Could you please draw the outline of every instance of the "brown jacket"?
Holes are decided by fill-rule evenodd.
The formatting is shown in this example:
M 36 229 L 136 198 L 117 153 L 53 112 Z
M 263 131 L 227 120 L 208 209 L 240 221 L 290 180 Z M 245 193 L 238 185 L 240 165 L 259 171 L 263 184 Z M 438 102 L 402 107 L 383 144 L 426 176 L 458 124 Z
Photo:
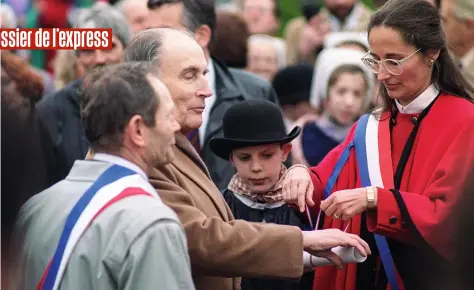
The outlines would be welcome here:
M 303 273 L 303 252 L 301 231 L 298 227 L 253 223 L 234 219 L 232 214 L 221 194 L 210 178 L 206 167 L 184 135 L 176 134 L 175 158 L 172 163 L 158 168 L 150 174 L 150 182 L 156 189 L 162 200 L 176 212 L 185 228 L 188 244 L 194 282 L 197 290 L 211 289 L 225 290 L 240 289 L 240 277 L 266 277 L 299 278 Z

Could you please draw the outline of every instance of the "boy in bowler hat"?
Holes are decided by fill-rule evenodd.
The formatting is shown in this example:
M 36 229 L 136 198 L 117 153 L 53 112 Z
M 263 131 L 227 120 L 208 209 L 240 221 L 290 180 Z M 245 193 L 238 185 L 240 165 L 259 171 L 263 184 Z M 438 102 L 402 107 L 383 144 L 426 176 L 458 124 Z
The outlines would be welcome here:
M 224 197 L 236 219 L 241 219 L 252 222 L 261 222 L 297 226 L 304 230 L 310 230 L 308 218 L 287 205 L 283 200 L 282 191 L 282 182 L 288 169 L 284 164 L 291 150 L 292 146 L 290 142 L 300 134 L 302 128 L 296 127 L 287 135 L 282 113 L 280 108 L 272 102 L 264 100 L 248 100 L 235 105 L 227 110 L 223 119 L 223 125 L 224 137 L 220 138 L 216 137 L 211 139 L 209 145 L 211 150 L 219 157 L 231 161 L 237 171 L 223 192 Z M 242 277 L 242 290 L 289 289 L 312 289 L 312 273 L 306 273 L 301 281 L 248 278 Z

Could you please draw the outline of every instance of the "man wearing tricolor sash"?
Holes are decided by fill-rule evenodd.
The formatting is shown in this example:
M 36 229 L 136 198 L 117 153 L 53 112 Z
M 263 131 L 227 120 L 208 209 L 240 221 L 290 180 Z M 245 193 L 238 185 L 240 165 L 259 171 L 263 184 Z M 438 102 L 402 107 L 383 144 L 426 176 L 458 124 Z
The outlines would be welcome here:
M 285 201 L 298 204 L 300 211 L 304 211 L 307 204 L 316 214 L 320 209 L 325 215 L 322 228 L 345 228 L 368 241 L 374 254 L 363 263 L 356 265 L 348 265 L 340 270 L 333 267 L 323 267 L 316 269 L 313 290 L 440 289 L 441 283 L 453 274 L 453 260 L 456 243 L 452 233 L 455 223 L 456 207 L 464 185 L 474 167 L 474 90 L 462 77 L 460 72 L 454 64 L 447 49 L 438 12 L 431 4 L 423 0 L 389 0 L 372 18 L 369 27 L 370 52 L 361 60 L 376 74 L 382 86 L 379 94 L 385 105 L 380 109 L 363 116 L 351 130 L 344 142 L 327 155 L 321 163 L 307 172 L 293 172 L 294 178 L 284 185 Z
M 11 289 L 35 289 L 39 290 L 60 289 L 167 289 L 194 289 L 184 230 L 176 214 L 162 202 L 158 194 L 149 183 L 147 175 L 154 166 L 170 162 L 173 158 L 174 133 L 181 128 L 174 118 L 175 107 L 168 90 L 158 78 L 157 72 L 146 64 L 128 63 L 108 67 L 91 74 L 85 81 L 81 98 L 82 120 L 87 137 L 95 154 L 93 159 L 76 161 L 68 176 L 63 180 L 33 197 L 22 207 L 15 227 L 13 243 L 16 265 Z

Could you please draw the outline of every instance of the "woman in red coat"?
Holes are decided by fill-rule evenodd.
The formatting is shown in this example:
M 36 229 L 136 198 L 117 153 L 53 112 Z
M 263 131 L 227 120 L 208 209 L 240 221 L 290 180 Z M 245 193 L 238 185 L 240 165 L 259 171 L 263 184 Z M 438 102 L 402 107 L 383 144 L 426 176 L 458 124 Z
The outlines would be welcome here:
M 347 265 L 341 270 L 331 267 L 316 268 L 314 290 L 427 289 L 437 289 L 439 279 L 443 279 L 452 268 L 453 238 L 451 231 L 455 212 L 453 208 L 457 203 L 461 190 L 474 166 L 474 117 L 473 90 L 460 75 L 448 52 L 438 12 L 432 5 L 423 0 L 390 0 L 372 16 L 368 29 L 370 50 L 362 61 L 375 72 L 382 85 L 379 95 L 384 100 L 384 107 L 362 117 L 352 129 L 344 143 L 337 147 L 316 167 L 310 168 L 310 175 L 301 168 L 294 168 L 285 187 L 285 199 L 289 202 L 298 203 L 301 211 L 305 209 L 304 199 L 310 205 L 313 216 L 321 210 L 324 214 L 323 227 L 345 229 L 360 236 L 371 244 L 373 254 L 365 263 Z M 312 186 L 308 181 L 311 176 Z

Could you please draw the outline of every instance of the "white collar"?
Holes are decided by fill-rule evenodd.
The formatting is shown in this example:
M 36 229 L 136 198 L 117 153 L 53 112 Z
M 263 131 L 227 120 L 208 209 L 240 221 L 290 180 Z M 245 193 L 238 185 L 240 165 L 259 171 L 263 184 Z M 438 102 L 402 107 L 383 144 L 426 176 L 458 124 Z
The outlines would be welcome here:
M 356 2 L 350 13 L 344 20 L 344 22 L 342 22 L 334 15 L 330 13 L 329 14 L 329 18 L 331 26 L 332 31 L 334 32 L 355 30 L 359 24 L 360 20 L 360 18 L 363 12 L 363 8 L 361 3 L 357 2 Z
M 428 88 L 410 103 L 406 106 L 402 106 L 397 99 L 395 102 L 399 112 L 405 114 L 416 114 L 421 112 L 432 103 L 433 100 L 438 96 L 439 92 L 439 90 L 433 85 L 435 84 L 431 84 Z
M 474 57 L 474 46 L 467 54 L 462 57 L 460 61 L 462 65 L 463 69 L 467 69 L 472 61 L 473 61 Z
M 208 60 L 208 65 L 207 67 L 208 71 L 207 75 L 207 79 L 212 90 L 213 94 L 215 94 L 215 69 L 213 63 L 213 61 L 211 57 L 209 57 Z
M 146 174 L 139 166 L 135 164 L 130 161 L 118 156 L 105 153 L 98 153 L 94 154 L 93 159 L 96 160 L 114 164 L 127 168 L 139 174 L 146 180 L 148 180 L 148 178 Z

